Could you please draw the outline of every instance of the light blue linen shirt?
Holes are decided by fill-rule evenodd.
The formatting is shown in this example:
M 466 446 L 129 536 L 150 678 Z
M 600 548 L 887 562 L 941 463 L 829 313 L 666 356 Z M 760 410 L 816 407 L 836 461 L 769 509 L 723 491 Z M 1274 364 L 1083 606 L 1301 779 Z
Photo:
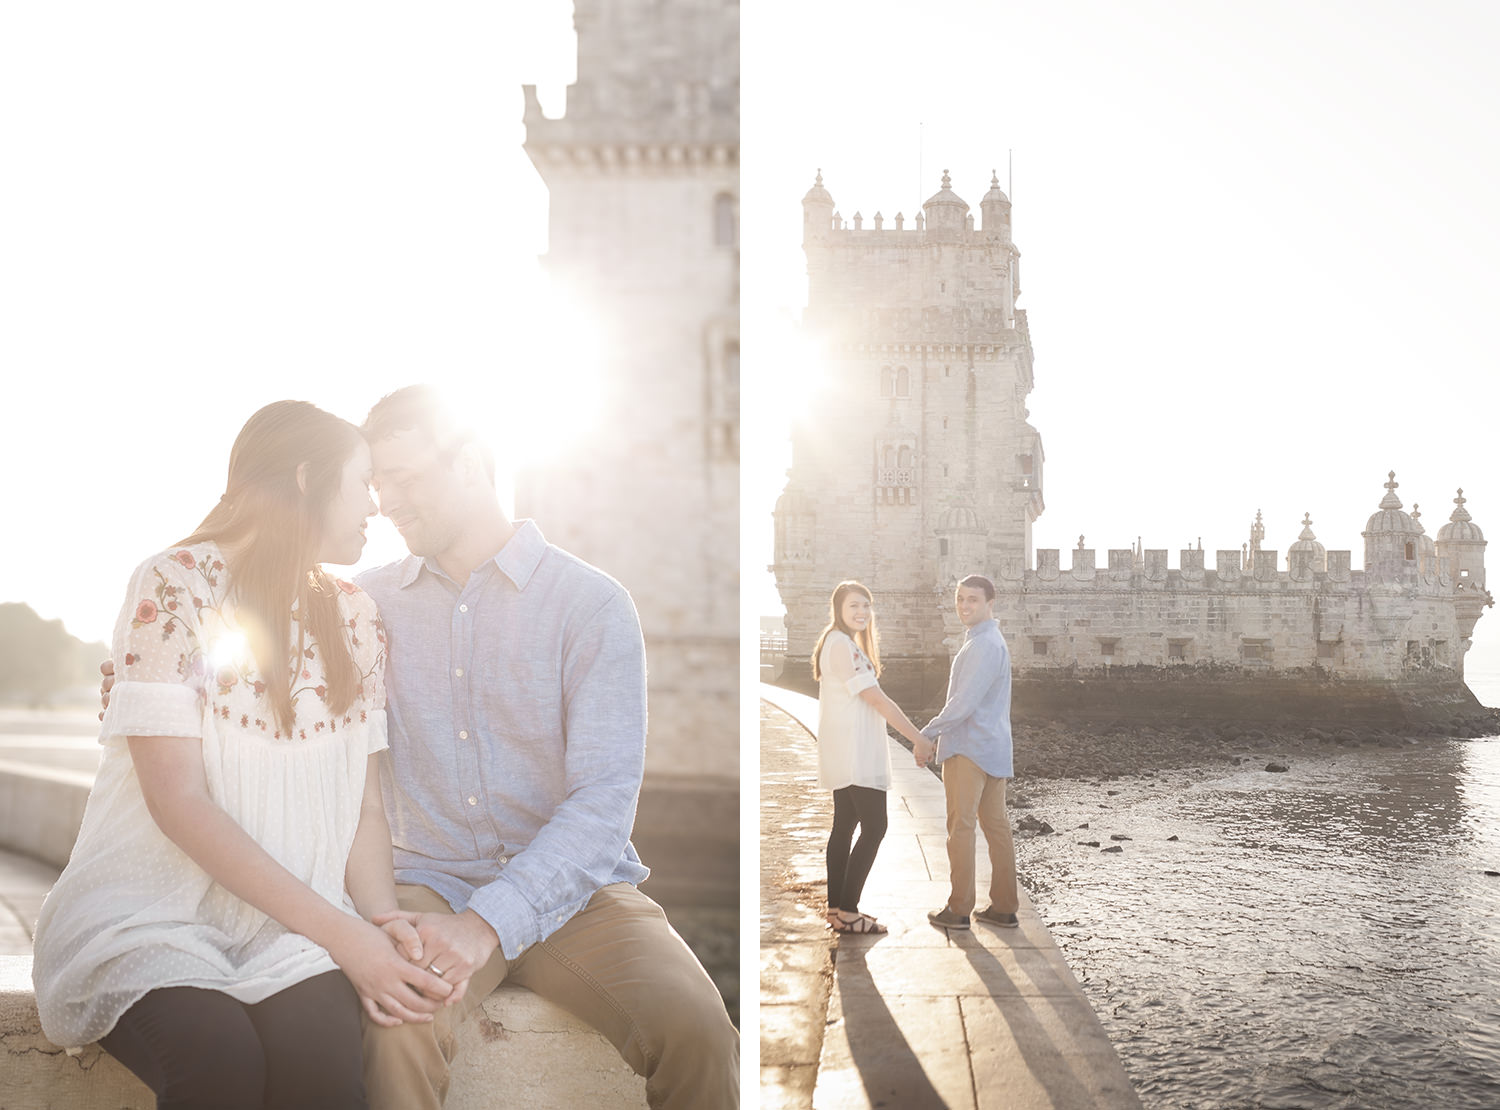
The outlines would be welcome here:
M 996 622 L 989 619 L 968 629 L 964 640 L 951 665 L 946 702 L 939 714 L 920 730 L 924 736 L 938 741 L 936 760 L 939 764 L 956 754 L 969 758 L 988 775 L 1005 778 L 1013 777 L 1013 753 L 1010 714 L 1012 679 L 1008 648 Z
M 639 883 L 649 875 L 629 841 L 644 769 L 646 726 L 645 652 L 638 617 L 626 589 L 607 575 L 547 542 L 534 522 L 523 520 L 499 553 L 472 572 L 462 588 L 430 558 L 414 557 L 366 572 L 356 580 L 377 604 L 388 635 L 387 712 L 390 752 L 382 777 L 398 882 L 425 885 L 445 898 L 456 912 L 471 907 L 495 929 L 507 959 L 552 934 L 609 882 Z

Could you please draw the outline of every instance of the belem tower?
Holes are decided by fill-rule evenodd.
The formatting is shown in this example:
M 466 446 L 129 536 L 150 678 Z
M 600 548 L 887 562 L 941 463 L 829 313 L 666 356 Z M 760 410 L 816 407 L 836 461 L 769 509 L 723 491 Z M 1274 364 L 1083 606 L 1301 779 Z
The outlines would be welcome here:
M 739 799 L 738 704 L 738 261 L 739 129 L 738 6 L 735 0 L 576 0 L 577 74 L 560 117 L 545 115 L 534 87 L 524 87 L 525 151 L 548 189 L 550 239 L 545 268 L 567 287 L 602 335 L 601 350 L 590 356 L 559 334 L 553 354 L 559 367 L 594 356 L 605 420 L 565 454 L 519 474 L 515 494 L 518 515 L 535 517 L 549 539 L 608 572 L 628 587 L 638 609 L 647 648 L 650 728 L 635 842 L 654 869 L 649 892 L 666 905 L 738 906 L 738 825 L 730 819 Z
M 1101 563 L 1093 548 L 1032 550 L 1032 525 L 1044 511 L 1044 449 L 1025 405 L 1033 386 L 1033 349 L 1025 311 L 1020 308 L 1020 254 L 1011 236 L 1011 203 L 994 176 L 975 217 L 944 171 L 941 187 L 912 219 L 840 215 L 820 173 L 801 203 L 810 292 L 803 327 L 818 348 L 845 417 L 794 431 L 791 469 L 775 512 L 774 574 L 787 614 L 786 681 L 809 682 L 807 659 L 826 617 L 831 588 L 844 577 L 864 580 L 877 595 L 886 689 L 911 710 L 932 709 L 942 701 L 948 663 L 963 634 L 950 604 L 953 585 L 963 573 L 986 573 L 997 585 L 996 615 L 1012 650 L 1017 715 L 1174 719 L 1447 720 L 1480 710 L 1463 681 L 1463 662 L 1476 621 L 1493 601 L 1485 586 L 1484 539 L 1458 491 L 1450 518 L 1432 535 L 1402 503 L 1394 473 L 1372 477 L 1371 514 L 1363 534 L 1363 570 L 1352 569 L 1352 550 L 1326 550 L 1304 516 L 1299 537 L 1286 551 L 1262 548 L 1265 526 L 1258 513 L 1247 543 L 1207 555 L 1200 547 L 1181 550 L 1173 567 L 1166 549 L 1112 548 Z

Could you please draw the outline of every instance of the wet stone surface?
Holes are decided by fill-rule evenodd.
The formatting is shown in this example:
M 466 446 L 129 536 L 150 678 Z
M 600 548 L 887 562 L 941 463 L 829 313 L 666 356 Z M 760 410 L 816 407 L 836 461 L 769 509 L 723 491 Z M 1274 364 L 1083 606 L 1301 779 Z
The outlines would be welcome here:
M 824 922 L 826 903 L 823 852 L 832 818 L 831 795 L 816 788 L 814 740 L 807 731 L 781 710 L 761 703 L 761 743 L 760 947 L 761 959 L 761 1107 L 811 1108 L 832 979 L 830 935 Z

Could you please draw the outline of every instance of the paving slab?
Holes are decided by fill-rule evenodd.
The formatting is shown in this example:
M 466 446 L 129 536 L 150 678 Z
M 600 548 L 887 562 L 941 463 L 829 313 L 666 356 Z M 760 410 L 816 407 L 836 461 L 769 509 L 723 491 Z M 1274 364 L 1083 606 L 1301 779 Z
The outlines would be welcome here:
M 821 1048 L 809 1099 L 808 1077 L 789 1056 L 807 1051 L 806 1037 L 788 1038 L 779 1060 L 766 1056 L 765 1014 L 797 1009 L 784 1001 L 813 983 L 806 961 L 762 960 L 762 992 L 778 1001 L 762 1008 L 762 1105 L 817 1110 L 927 1110 L 1134 1110 L 1141 1105 L 1079 984 L 1023 889 L 1020 893 L 1019 928 L 1004 929 L 976 922 L 970 930 L 938 930 L 927 921 L 927 912 L 942 907 L 949 893 L 943 788 L 937 775 L 911 766 L 909 752 L 892 737 L 893 780 L 889 798 L 890 822 L 860 904 L 890 930 L 882 935 L 834 934 L 823 939 L 834 956 L 825 1022 L 814 1028 L 804 1020 L 797 1031 L 819 1033 Z M 801 861 L 779 856 L 780 870 L 802 882 L 796 910 L 808 919 L 782 928 L 809 938 L 823 907 L 821 847 L 827 828 L 805 819 L 799 826 Z M 816 702 L 779 690 L 774 704 L 812 729 L 816 726 Z M 780 775 L 774 787 L 783 799 L 815 791 L 810 772 Z M 990 870 L 983 836 L 976 843 L 976 883 L 984 906 Z M 777 741 L 784 758 L 794 747 L 797 734 L 785 730 Z M 786 842 L 781 829 L 763 824 L 763 838 Z

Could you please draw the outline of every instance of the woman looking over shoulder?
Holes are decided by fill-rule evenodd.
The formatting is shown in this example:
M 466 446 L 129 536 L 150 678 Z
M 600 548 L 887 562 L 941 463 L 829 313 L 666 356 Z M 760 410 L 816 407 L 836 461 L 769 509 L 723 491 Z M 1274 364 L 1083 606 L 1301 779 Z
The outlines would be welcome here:
M 379 1024 L 429 1020 L 438 1004 L 463 992 L 405 958 L 420 959 L 420 944 L 404 921 L 380 930 L 368 919 L 396 908 L 389 829 L 382 806 L 375 754 L 386 747 L 383 634 L 373 602 L 356 587 L 329 577 L 318 564 L 356 562 L 371 514 L 369 450 L 355 427 L 307 403 L 272 403 L 251 416 L 232 447 L 226 493 L 190 537 L 136 569 L 111 648 L 119 669 L 101 729 L 101 762 L 70 862 L 42 908 L 35 936 L 34 981 L 43 1030 L 64 1047 L 100 1042 L 154 1090 L 162 1107 L 363 1107 L 360 1008 Z
M 813 676 L 819 683 L 819 786 L 833 791 L 834 821 L 827 847 L 828 923 L 837 932 L 884 933 L 888 930 L 873 917 L 859 911 L 860 896 L 887 826 L 887 795 L 892 775 L 885 722 L 913 743 L 917 766 L 925 766 L 934 751 L 898 705 L 879 688 L 880 663 L 871 592 L 860 582 L 842 581 L 831 595 L 829 622 L 818 639 L 813 655 Z

